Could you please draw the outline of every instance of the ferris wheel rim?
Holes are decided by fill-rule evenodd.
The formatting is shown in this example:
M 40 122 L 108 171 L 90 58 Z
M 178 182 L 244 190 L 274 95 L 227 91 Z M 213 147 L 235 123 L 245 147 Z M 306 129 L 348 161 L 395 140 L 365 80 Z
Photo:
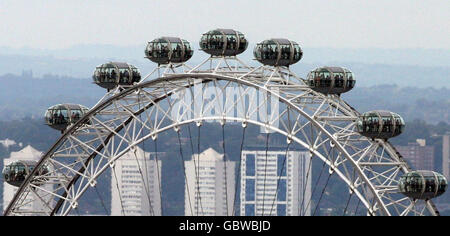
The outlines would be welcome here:
M 59 145 L 70 135 L 77 131 L 80 126 L 86 122 L 89 118 L 97 113 L 113 102 L 113 101 L 121 99 L 130 94 L 139 90 L 162 82 L 166 82 L 170 80 L 181 80 L 185 78 L 203 78 L 202 83 L 206 80 L 206 84 L 215 79 L 220 80 L 224 80 L 233 82 L 265 91 L 269 94 L 274 95 L 283 103 L 296 111 L 311 122 L 317 128 L 321 129 L 339 149 L 350 162 L 357 169 L 360 176 L 366 176 L 360 169 L 360 166 L 356 163 L 354 161 L 336 138 L 317 122 L 315 118 L 306 113 L 300 109 L 295 104 L 278 94 L 267 88 L 251 82 L 242 79 L 211 73 L 188 73 L 186 74 L 175 74 L 165 77 L 161 77 L 155 80 L 147 81 L 145 83 L 137 84 L 132 87 L 126 89 L 102 102 L 94 107 L 64 133 L 41 159 L 36 167 L 20 188 L 13 200 L 5 211 L 5 215 L 10 213 L 12 205 L 17 199 L 17 195 L 23 192 L 26 186 L 30 184 L 31 177 L 38 168 L 44 162 L 51 156 Z M 381 209 L 385 214 L 390 215 L 382 200 L 375 194 L 377 197 L 378 206 L 382 206 Z M 365 181 L 372 187 L 372 192 L 376 193 L 376 191 L 369 180 L 366 177 Z M 166 99 L 171 95 L 166 93 L 163 97 L 159 98 L 157 102 Z M 339 177 L 349 186 L 352 186 L 344 180 L 345 176 L 343 175 Z M 126 124 L 119 126 L 121 130 Z M 144 111 L 149 108 L 145 107 L 141 109 Z M 93 152 L 93 159 L 97 155 Z M 131 116 L 127 121 L 130 119 L 130 123 L 133 118 Z M 194 85 L 188 84 L 187 88 Z M 323 162 L 327 158 L 321 158 Z M 361 199 L 363 197 L 357 196 Z M 112 132 L 110 135 L 114 135 Z

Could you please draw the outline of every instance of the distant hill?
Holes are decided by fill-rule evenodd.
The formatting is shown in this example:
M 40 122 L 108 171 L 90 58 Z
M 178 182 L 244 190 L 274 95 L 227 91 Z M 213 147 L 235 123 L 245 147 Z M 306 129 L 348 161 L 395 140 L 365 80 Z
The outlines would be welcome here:
M 361 111 L 377 109 L 389 109 L 398 112 L 408 120 L 422 119 L 434 124 L 440 121 L 449 122 L 450 100 L 449 94 L 450 84 L 450 50 L 416 49 L 344 49 L 304 48 L 304 55 L 302 60 L 290 68 L 301 77 L 305 77 L 309 71 L 319 66 L 328 65 L 335 65 L 347 67 L 355 73 L 357 79 L 356 88 L 348 94 L 343 95 L 351 104 Z M 45 50 L 25 48 L 19 49 L 4 48 L 0 47 L 0 120 L 9 120 L 20 119 L 26 116 L 41 116 L 47 107 L 57 103 L 79 103 L 88 106 L 94 105 L 104 94 L 104 90 L 92 84 L 91 75 L 97 65 L 110 61 L 126 61 L 138 67 L 144 75 L 150 72 L 156 65 L 143 57 L 145 45 L 145 41 L 143 45 L 124 47 L 108 45 L 81 45 L 66 49 L 56 50 Z M 258 65 L 257 61 L 253 60 L 252 49 L 254 45 L 250 45 L 248 50 L 239 56 L 251 65 Z M 188 63 L 194 65 L 207 58 L 207 54 L 195 49 L 194 57 Z M 193 43 L 193 48 L 198 49 L 198 43 Z
M 104 95 L 105 90 L 92 83 L 90 79 L 80 79 L 67 77 L 49 76 L 40 79 L 8 74 L 0 77 L 0 120 L 13 120 L 20 119 L 27 116 L 32 117 L 38 117 L 42 116 L 46 109 L 54 104 L 63 103 L 78 103 L 90 107 L 96 104 L 99 99 Z M 360 112 L 378 109 L 387 109 L 397 112 L 409 121 L 416 119 L 424 120 L 428 123 L 435 124 L 441 121 L 450 123 L 450 88 L 434 88 L 430 87 L 426 88 L 406 87 L 391 85 L 363 86 L 358 83 L 355 89 L 341 96 Z
M 426 49 L 416 48 L 394 49 L 368 48 L 355 49 L 345 48 L 308 48 L 302 47 L 304 54 L 301 63 L 314 64 L 319 63 L 342 62 L 355 62 L 367 64 L 407 65 L 418 65 L 430 67 L 448 67 L 450 59 L 450 49 Z M 52 50 L 28 48 L 18 48 L 0 47 L 0 55 L 17 55 L 39 57 L 48 57 L 72 59 L 79 59 L 83 58 L 88 59 L 101 59 L 110 58 L 139 60 L 144 58 L 144 51 L 146 44 L 145 41 L 140 45 L 126 46 L 104 45 L 86 44 L 88 45 L 77 45 L 69 48 Z M 199 50 L 199 46 L 198 42 L 192 42 L 191 46 L 195 49 L 193 61 L 197 61 L 207 56 Z M 247 50 L 241 55 L 243 59 L 248 60 L 253 59 L 253 53 L 254 43 L 250 43 Z
M 435 124 L 442 121 L 450 124 L 450 88 L 442 88 L 438 89 L 429 87 L 428 88 L 402 87 L 394 85 L 376 85 L 378 86 L 362 87 L 357 86 L 354 90 L 342 95 L 345 100 L 360 112 L 380 109 L 391 110 L 401 115 L 406 121 L 412 121 L 417 119 L 424 120 L 428 123 Z
M 368 86 L 386 84 L 395 84 L 401 86 L 442 88 L 440 87 L 450 87 L 450 50 L 426 49 L 343 49 L 321 48 L 303 48 L 304 56 L 300 62 L 292 66 L 292 70 L 304 78 L 310 70 L 316 67 L 326 65 L 335 65 L 344 66 L 355 72 L 358 80 L 357 86 Z M 32 70 L 35 77 L 43 77 L 47 74 L 80 78 L 89 78 L 97 65 L 110 61 L 126 61 L 138 67 L 143 74 L 148 74 L 156 65 L 144 58 L 145 41 L 142 45 L 124 47 L 108 45 L 80 45 L 65 49 L 55 50 L 46 50 L 25 48 L 15 49 L 0 47 L 0 75 L 9 73 L 20 75 L 23 70 Z M 188 64 L 196 65 L 209 56 L 198 50 L 198 43 L 193 43 L 195 54 Z M 251 65 L 259 65 L 253 58 L 252 50 L 254 45 L 250 46 L 240 57 Z

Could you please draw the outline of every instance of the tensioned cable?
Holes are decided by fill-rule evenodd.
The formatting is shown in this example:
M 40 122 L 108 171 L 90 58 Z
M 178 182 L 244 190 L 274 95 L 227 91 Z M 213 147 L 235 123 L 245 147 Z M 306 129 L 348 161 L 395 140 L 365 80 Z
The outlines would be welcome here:
M 144 176 L 142 172 L 141 167 L 138 160 L 136 152 L 134 152 L 134 155 L 138 166 L 138 170 L 141 176 L 143 182 L 144 188 L 146 192 L 147 195 L 150 208 L 150 214 L 154 216 L 154 210 L 152 205 L 151 200 L 150 194 L 147 186 L 146 183 Z M 144 152 L 143 157 L 145 161 L 145 151 L 142 152 Z
M 157 174 L 159 189 L 160 200 L 161 210 L 161 216 L 163 216 L 163 210 L 162 193 L 162 188 L 161 183 L 160 170 L 158 156 L 157 139 L 154 140 L 155 154 L 156 170 Z
M 196 213 L 198 217 L 199 213 L 199 200 L 200 196 L 199 183 L 199 173 L 196 162 L 194 154 L 194 150 L 192 138 L 190 126 L 189 124 L 187 125 L 188 129 L 189 137 L 191 149 L 192 156 L 192 160 L 193 160 L 196 173 L 196 177 L 197 193 L 195 194 L 196 196 L 196 204 L 197 206 Z M 202 209 L 202 214 L 204 213 Z
M 228 215 L 229 217 L 228 204 L 228 189 L 227 172 L 227 161 L 226 156 L 225 139 L 225 124 L 223 124 L 222 127 L 222 137 L 223 141 L 222 143 L 224 155 L 223 158 L 224 167 L 225 183 L 225 194 L 226 202 L 225 200 L 226 206 L 227 217 Z
M 145 155 L 145 140 L 142 141 L 143 147 L 143 154 L 142 158 L 144 159 L 144 164 L 145 172 L 147 177 L 145 179 L 141 169 L 136 153 L 137 152 L 134 153 L 141 177 L 142 178 L 144 187 L 147 194 L 148 199 L 150 208 L 150 214 L 155 215 L 151 200 L 151 195 L 149 191 L 150 186 L 149 175 L 147 164 L 147 159 Z M 138 110 L 142 109 L 141 108 L 140 103 L 140 94 L 137 94 L 138 106 Z M 142 122 L 142 113 L 139 114 L 139 118 Z
M 200 166 L 200 141 L 201 127 L 199 124 L 198 129 L 197 146 L 197 164 L 196 168 L 197 182 L 197 188 L 200 205 L 201 211 L 202 211 L 202 215 L 204 215 L 204 211 L 203 209 L 201 196 L 200 191 L 199 178 L 200 170 L 199 172 Z M 195 158 L 196 157 L 192 158 L 195 159 Z M 195 166 L 195 161 L 194 164 Z M 198 206 L 197 207 L 198 209 Z
M 321 177 L 325 168 L 326 163 L 324 162 L 320 173 L 318 179 L 317 179 L 312 192 L 311 191 L 311 195 L 309 201 L 308 201 L 306 206 L 303 210 L 302 214 L 303 216 L 306 212 L 306 208 L 307 210 L 308 208 L 309 207 L 311 202 L 319 182 L 320 182 Z
M 375 197 L 373 197 L 370 204 L 370 208 L 367 209 L 369 215 L 372 216 L 373 216 L 373 212 L 372 214 L 371 209 L 372 211 L 375 203 Z
M 118 190 L 119 198 L 122 210 L 123 215 L 126 216 L 123 205 L 123 202 L 121 194 L 121 189 L 119 187 L 118 181 L 115 169 L 115 166 L 112 167 L 113 171 L 113 174 L 115 179 L 117 190 Z
M 98 190 L 96 185 L 95 184 L 94 188 L 98 196 L 101 201 L 101 203 L 105 211 L 106 215 L 110 215 L 109 214 L 107 210 L 107 208 L 103 200 L 103 199 L 100 194 Z
M 194 155 L 193 145 L 191 131 L 189 123 L 187 126 L 188 127 L 188 131 L 190 143 L 191 150 L 191 154 Z M 196 211 L 197 216 L 199 215 L 198 208 L 198 196 L 195 197 L 196 200 L 197 210 L 196 209 L 197 213 Z M 199 183 L 198 178 L 198 174 L 196 171 L 196 185 L 198 186 Z M 196 167 L 196 162 L 194 157 L 192 158 L 194 162 L 194 167 Z M 197 194 L 194 195 L 197 195 L 200 193 L 198 191 Z
M 317 210 L 319 207 L 321 199 L 322 201 L 323 194 L 324 194 L 326 189 L 328 185 L 328 181 L 330 180 L 331 174 L 332 176 L 334 172 L 331 172 L 328 176 L 327 180 L 325 184 L 325 186 L 322 190 L 322 193 L 320 194 L 319 201 L 318 200 L 315 210 L 314 208 L 314 212 L 313 216 L 316 215 Z M 328 155 L 327 160 L 328 158 L 329 157 L 331 152 L 330 153 L 332 146 L 330 146 L 330 151 L 329 150 Z M 334 149 L 333 152 L 334 154 Z M 325 165 L 325 162 L 324 163 Z
M 278 196 L 279 185 L 280 183 L 281 177 L 283 174 L 284 170 L 286 167 L 286 162 L 288 155 L 289 148 L 291 143 L 289 142 L 286 148 L 285 157 L 282 164 L 282 168 L 281 168 L 277 182 L 277 185 L 275 197 L 274 197 L 269 216 L 273 215 L 272 214 L 272 211 L 275 204 L 275 202 Z
M 355 215 L 358 213 L 358 209 L 361 202 L 361 199 L 358 198 L 358 202 L 356 207 L 355 212 L 353 215 L 357 216 Z
M 267 171 L 268 147 L 269 138 L 270 133 L 268 132 L 266 136 L 266 148 L 265 155 L 266 153 L 265 164 L 264 176 L 263 189 L 263 197 L 262 212 L 262 216 L 264 216 L 265 208 L 265 195 L 266 185 Z
M 349 195 L 349 197 L 347 201 L 346 205 L 343 212 L 343 216 L 345 216 L 347 211 L 347 209 L 351 200 L 351 199 L 353 195 L 351 192 Z
M 184 175 L 186 183 L 186 187 L 188 196 L 189 204 L 192 217 L 193 215 L 194 217 L 192 206 L 190 193 L 189 189 L 189 185 L 186 173 L 185 162 L 182 150 L 182 147 L 180 135 L 180 130 L 176 130 L 177 134 L 179 143 L 179 150 L 182 163 Z
M 306 206 L 303 210 L 305 210 L 301 213 L 304 215 L 310 204 L 312 200 L 312 198 L 315 192 L 322 175 L 325 168 L 326 162 L 323 162 L 323 165 L 319 176 L 318 179 L 317 179 L 312 192 L 311 195 L 311 196 Z M 328 159 L 329 156 L 331 152 L 332 147 L 331 145 L 328 151 L 326 159 Z
M 233 202 L 233 216 L 237 215 L 236 214 L 236 203 L 238 191 L 238 183 L 236 183 L 240 180 L 241 176 L 241 170 L 242 154 L 245 137 L 245 133 L 247 126 L 244 126 L 243 131 L 241 143 L 240 150 L 240 156 L 238 164 L 238 168 L 239 168 L 237 175 L 238 173 L 238 177 L 236 178 L 235 189 L 235 194 Z M 241 214 L 242 216 L 242 213 Z
M 311 154 L 310 157 L 309 165 L 308 166 L 308 170 L 306 175 L 306 179 L 303 179 L 302 194 L 302 201 L 300 206 L 299 215 L 303 214 L 304 206 L 305 200 L 304 202 L 305 196 L 306 186 L 307 186 L 310 173 L 310 172 L 312 168 L 312 161 L 314 154 Z
M 297 215 L 303 215 L 303 212 L 306 212 L 307 208 L 304 207 L 305 199 L 305 193 L 308 182 L 309 177 L 311 169 L 312 169 L 312 160 L 314 156 L 314 154 L 311 150 L 310 153 L 310 160 L 308 169 L 306 177 L 306 179 L 302 181 L 303 183 L 302 201 L 302 202 L 299 208 L 299 214 Z M 311 132 L 311 143 L 313 139 L 313 133 L 314 135 L 313 129 L 311 124 L 310 128 Z M 312 198 L 312 195 L 311 196 Z
M 325 191 L 330 179 L 330 178 L 334 172 L 330 173 L 328 177 L 324 188 L 323 189 L 318 202 L 314 211 L 313 217 L 314 216 L 315 216 L 316 213 L 318 208 L 319 208 L 319 206 Z
M 343 214 L 343 216 L 345 216 L 350 202 L 352 197 L 354 193 L 350 188 L 350 192 L 349 195 L 350 195 L 345 208 Z M 353 183 L 355 178 L 356 170 L 354 170 L 353 172 L 352 181 L 352 185 Z
M 75 211 L 77 215 L 77 216 L 81 216 L 80 213 L 77 208 L 73 208 Z

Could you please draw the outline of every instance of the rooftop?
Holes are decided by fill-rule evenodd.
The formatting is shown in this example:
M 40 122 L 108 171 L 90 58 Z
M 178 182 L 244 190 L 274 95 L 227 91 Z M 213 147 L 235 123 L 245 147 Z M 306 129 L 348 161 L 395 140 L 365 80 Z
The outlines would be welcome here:
M 11 152 L 9 159 L 20 160 L 38 160 L 42 157 L 43 153 L 39 151 L 32 147 L 32 146 L 29 145 L 27 146 L 21 150 L 16 152 Z

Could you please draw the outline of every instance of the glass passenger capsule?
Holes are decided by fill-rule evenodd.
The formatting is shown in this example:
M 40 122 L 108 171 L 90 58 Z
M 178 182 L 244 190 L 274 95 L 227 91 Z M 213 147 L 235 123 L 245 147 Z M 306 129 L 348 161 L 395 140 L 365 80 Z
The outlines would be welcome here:
M 27 177 L 33 170 L 36 166 L 37 162 L 33 161 L 17 161 L 5 166 L 2 172 L 3 177 L 5 181 L 9 184 L 13 186 L 20 187 Z M 39 169 L 37 174 L 38 176 L 42 176 L 47 174 L 50 172 L 48 167 L 44 167 Z M 33 184 L 39 185 L 46 181 L 44 177 L 39 179 L 41 180 L 33 182 Z
M 90 110 L 86 107 L 81 105 L 75 104 L 58 104 L 47 109 L 45 114 L 45 118 L 46 124 L 52 128 L 59 130 L 62 132 L 70 125 L 75 123 Z
M 398 185 L 400 193 L 404 194 L 404 195 L 414 199 L 428 200 L 437 197 L 441 195 L 446 191 L 448 184 L 446 178 L 442 175 L 438 173 L 431 171 L 413 171 L 406 174 L 401 177 Z
M 269 39 L 257 44 L 254 50 L 254 57 L 260 62 L 265 65 L 274 66 L 288 66 L 296 63 L 303 57 L 303 52 L 300 46 L 296 42 L 285 39 Z
M 145 52 L 146 58 L 154 62 L 159 64 L 180 63 L 185 62 L 190 59 L 193 55 L 193 51 L 188 41 L 179 38 L 173 37 L 162 37 L 152 41 L 148 43 Z
M 405 127 L 405 123 L 402 117 L 395 113 L 388 111 L 372 111 L 361 114 L 357 120 L 357 132 L 364 136 L 374 139 L 388 139 L 399 135 L 403 132 Z
M 320 67 L 310 72 L 307 77 L 307 82 L 310 87 L 315 91 L 325 94 L 341 94 L 347 92 L 352 89 L 355 85 L 356 80 L 354 74 L 349 70 L 345 68 L 339 67 Z
M 199 44 L 201 49 L 207 53 L 213 56 L 235 56 L 245 51 L 248 46 L 248 42 L 244 35 L 240 32 L 232 29 L 215 29 L 217 30 L 212 30 L 204 34 L 203 35 Z
M 94 72 L 93 77 L 94 82 L 101 87 L 108 89 L 113 89 L 119 85 L 126 86 L 133 85 L 141 80 L 141 75 L 138 69 L 135 67 L 126 63 L 120 62 L 108 62 L 110 63 L 103 64 L 97 67 Z

